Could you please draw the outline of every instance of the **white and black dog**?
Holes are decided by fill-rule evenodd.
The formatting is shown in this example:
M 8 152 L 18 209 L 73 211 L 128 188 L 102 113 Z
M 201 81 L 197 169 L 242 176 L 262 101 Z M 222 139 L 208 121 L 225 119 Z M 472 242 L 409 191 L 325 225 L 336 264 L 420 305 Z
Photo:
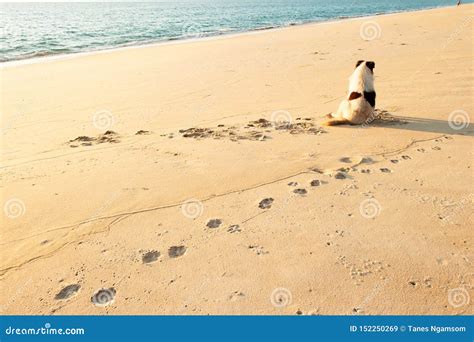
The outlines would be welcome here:
M 359 125 L 369 121 L 373 118 L 374 113 L 376 93 L 374 86 L 374 75 L 373 70 L 376 62 L 359 60 L 354 71 L 349 79 L 349 87 L 347 97 L 342 101 L 337 110 L 336 114 L 330 114 L 326 117 L 329 119 L 322 123 L 322 125 L 329 126 L 345 124 Z

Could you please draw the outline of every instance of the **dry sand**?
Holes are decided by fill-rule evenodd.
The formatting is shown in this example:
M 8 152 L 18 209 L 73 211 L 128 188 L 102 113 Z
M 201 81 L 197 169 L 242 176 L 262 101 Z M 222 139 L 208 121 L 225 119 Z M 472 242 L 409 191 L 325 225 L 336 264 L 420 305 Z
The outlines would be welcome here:
M 132 48 L 1 68 L 2 162 L 0 171 L 3 209 L 1 239 L 1 309 L 4 314 L 446 314 L 473 313 L 472 299 L 474 284 L 472 241 L 473 183 L 473 151 L 472 128 L 467 121 L 473 111 L 473 4 L 457 7 L 317 24 L 190 42 Z M 384 117 L 366 127 L 318 127 L 324 115 L 335 110 L 346 90 L 347 80 L 357 59 L 375 60 L 377 107 Z M 264 120 L 279 119 L 290 116 L 293 126 L 277 126 Z

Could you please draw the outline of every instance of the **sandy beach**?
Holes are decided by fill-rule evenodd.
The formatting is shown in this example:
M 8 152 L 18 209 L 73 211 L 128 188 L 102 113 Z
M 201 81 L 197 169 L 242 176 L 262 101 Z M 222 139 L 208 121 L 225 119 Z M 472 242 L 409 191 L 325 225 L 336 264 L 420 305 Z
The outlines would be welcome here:
M 474 109 L 473 32 L 474 4 L 461 6 L 297 26 L 274 30 L 104 52 L 1 67 L 2 155 L 0 177 L 2 198 L 0 280 L 1 314 L 318 314 L 473 314 L 474 279 L 473 262 L 473 143 L 472 114 Z M 325 115 L 336 110 L 347 89 L 347 81 L 358 59 L 375 61 L 378 119 L 366 126 L 320 127 Z

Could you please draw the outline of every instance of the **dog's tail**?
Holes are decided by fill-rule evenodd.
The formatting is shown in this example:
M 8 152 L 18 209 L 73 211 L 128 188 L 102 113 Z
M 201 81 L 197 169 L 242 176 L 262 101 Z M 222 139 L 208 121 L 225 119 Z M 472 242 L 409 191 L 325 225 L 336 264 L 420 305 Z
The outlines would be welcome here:
M 325 126 L 334 126 L 339 125 L 350 124 L 352 123 L 348 120 L 343 118 L 333 118 L 325 121 L 320 125 Z

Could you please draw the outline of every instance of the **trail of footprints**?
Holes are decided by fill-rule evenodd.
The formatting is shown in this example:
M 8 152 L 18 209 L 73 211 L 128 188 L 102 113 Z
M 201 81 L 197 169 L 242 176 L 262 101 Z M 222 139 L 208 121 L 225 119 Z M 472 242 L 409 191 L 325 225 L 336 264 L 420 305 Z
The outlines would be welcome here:
M 112 144 L 116 143 L 120 143 L 121 136 L 116 132 L 111 130 L 107 130 L 102 134 L 100 134 L 94 137 L 88 136 L 79 136 L 74 139 L 68 141 L 67 144 L 72 148 L 76 148 L 80 146 L 86 147 L 95 145 L 99 144 L 108 143 Z M 135 133 L 135 135 L 148 135 L 152 132 L 144 130 L 140 130 Z
M 218 139 L 227 139 L 231 141 L 247 140 L 258 141 L 265 141 L 272 138 L 271 132 L 282 132 L 294 135 L 304 134 L 319 135 L 327 132 L 316 124 L 316 119 L 311 117 L 298 117 L 292 122 L 288 118 L 281 121 L 270 121 L 264 118 L 248 122 L 242 126 L 235 125 L 227 126 L 221 123 L 215 127 L 193 127 L 177 131 L 184 138 L 191 138 L 199 140 L 207 138 Z M 108 130 L 96 136 L 79 136 L 66 142 L 71 148 L 86 147 L 106 143 L 120 143 L 122 136 L 113 130 Z M 376 118 L 370 123 L 373 125 L 396 125 L 405 124 L 406 122 L 395 117 L 386 111 L 377 109 L 377 113 Z M 149 135 L 153 132 L 141 129 L 133 134 L 138 136 Z M 159 135 L 171 139 L 175 138 L 175 132 L 169 133 Z M 344 156 L 341 161 L 347 163 L 351 162 L 350 158 Z
M 384 271 L 388 267 L 391 265 L 383 263 L 383 261 L 367 259 L 360 263 L 352 263 L 347 260 L 346 256 L 340 255 L 337 262 L 350 271 L 350 276 L 353 281 L 353 285 L 359 286 L 363 283 L 366 276 L 372 275 L 376 275 Z M 380 279 L 385 281 L 385 276 L 381 274 Z
M 295 122 L 272 122 L 263 118 L 257 120 L 248 122 L 244 127 L 232 126 L 226 127 L 225 125 L 221 124 L 216 127 L 203 128 L 195 127 L 179 130 L 179 133 L 185 138 L 191 138 L 199 140 L 207 138 L 217 139 L 215 140 L 226 139 L 233 141 L 245 140 L 262 141 L 271 139 L 271 133 L 275 131 L 287 132 L 290 134 L 309 134 L 318 135 L 326 132 L 316 125 L 314 118 L 296 118 Z
M 96 291 L 92 296 L 90 300 L 93 305 L 99 307 L 106 307 L 114 303 L 117 291 L 113 286 L 109 288 L 102 288 Z M 71 284 L 64 287 L 55 295 L 54 299 L 58 301 L 66 301 L 78 295 L 81 288 L 81 284 Z M 161 254 L 158 250 L 154 250 L 143 252 L 141 260 L 144 265 L 150 265 L 159 261 Z M 168 250 L 168 255 L 170 259 L 181 257 L 187 252 L 187 247 L 183 245 L 170 246 Z
M 379 260 L 364 260 L 362 264 L 350 263 L 345 256 L 340 255 L 336 262 L 349 270 L 352 281 L 357 286 L 364 282 L 364 277 L 380 273 L 390 266 Z M 375 164 L 371 158 L 363 158 L 356 166 L 340 168 L 329 176 L 337 180 L 343 180 L 349 177 L 350 172 L 359 172 L 367 175 L 377 171 L 373 168 L 366 168 L 365 165 Z M 114 303 L 117 291 L 114 287 L 98 289 L 91 297 L 91 304 L 100 307 L 105 307 Z M 81 284 L 71 284 L 64 287 L 53 298 L 58 301 L 66 301 L 75 297 L 80 293 Z M 118 138 L 114 132 L 107 132 L 92 140 L 79 137 L 71 141 L 71 143 L 84 142 L 93 142 L 97 143 L 110 142 Z M 156 250 L 142 251 L 141 262 L 145 265 L 151 265 L 159 261 L 162 256 L 161 252 Z M 186 245 L 177 245 L 169 247 L 167 254 L 170 260 L 184 256 L 187 250 Z M 292 193 L 303 197 L 308 194 L 308 190 L 296 181 L 289 181 L 286 186 L 293 188 Z M 430 277 L 426 277 L 422 280 L 412 279 L 408 281 L 408 286 L 414 288 L 422 286 L 428 288 L 432 286 Z M 258 209 L 267 211 L 271 209 L 276 199 L 270 197 L 261 199 L 258 203 Z M 207 221 L 206 225 L 207 229 L 219 229 L 223 224 L 223 220 L 219 218 L 212 218 Z M 259 245 L 248 245 L 248 249 L 259 256 L 271 253 Z M 399 158 L 388 159 L 387 161 L 394 165 L 399 165 L 403 161 L 408 161 L 413 158 L 407 154 L 401 154 Z M 308 182 L 309 188 L 316 188 L 328 183 L 320 179 L 313 179 Z M 240 233 L 242 229 L 239 224 L 231 224 L 225 230 L 230 234 Z M 345 236 L 344 230 L 335 230 L 335 234 L 326 234 L 332 239 Z M 229 296 L 229 300 L 233 301 L 244 296 L 242 292 L 237 291 Z M 352 164 L 353 160 L 349 157 L 343 157 L 339 159 L 343 163 Z M 377 170 L 383 173 L 393 173 L 389 167 L 382 167 Z M 453 138 L 445 136 L 442 138 L 435 140 L 436 144 Z M 434 151 L 442 150 L 440 146 L 436 145 L 430 148 Z M 423 153 L 428 152 L 423 148 L 417 148 L 416 152 Z M 136 135 L 149 134 L 149 131 L 138 131 Z M 334 241 L 327 241 L 325 246 L 329 247 L 333 245 Z M 381 275 L 379 279 L 385 279 L 385 275 Z M 297 314 L 303 313 L 299 310 Z
M 307 134 L 318 135 L 326 132 L 323 129 L 317 126 L 314 118 L 297 118 L 294 123 L 286 122 L 273 122 L 261 118 L 255 121 L 251 121 L 242 127 L 234 126 L 227 126 L 220 124 L 216 127 L 203 128 L 195 127 L 179 130 L 178 133 L 184 138 L 191 138 L 199 140 L 207 138 L 217 139 L 215 140 L 226 139 L 233 141 L 245 140 L 258 141 L 263 141 L 271 139 L 271 133 L 275 131 L 286 132 L 293 135 L 300 134 Z M 84 147 L 88 147 L 99 144 L 108 143 L 120 143 L 121 136 L 116 131 L 108 130 L 96 136 L 79 136 L 66 142 L 71 148 Z M 140 129 L 134 135 L 140 136 L 153 134 L 151 131 Z M 159 135 L 171 139 L 175 138 L 175 132 Z

